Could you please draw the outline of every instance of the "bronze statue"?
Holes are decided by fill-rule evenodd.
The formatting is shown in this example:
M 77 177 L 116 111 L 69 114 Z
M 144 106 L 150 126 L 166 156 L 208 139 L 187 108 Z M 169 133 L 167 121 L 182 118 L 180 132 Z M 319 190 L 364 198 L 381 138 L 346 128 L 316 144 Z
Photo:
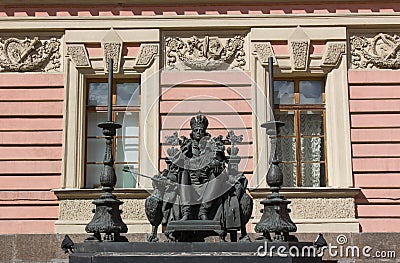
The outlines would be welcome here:
M 161 174 L 154 177 L 153 182 L 154 192 L 146 201 L 146 214 L 153 227 L 153 231 L 148 241 L 157 241 L 157 230 L 159 223 L 166 229 L 173 221 L 175 226 L 193 224 L 199 229 L 191 231 L 192 239 L 184 237 L 190 233 L 183 232 L 183 236 L 178 241 L 186 240 L 201 241 L 203 237 L 210 235 L 211 231 L 202 231 L 201 225 L 218 223 L 219 228 L 215 230 L 224 241 L 227 233 L 230 233 L 231 241 L 237 241 L 237 230 L 241 231 L 241 241 L 250 241 L 246 231 L 246 225 L 252 215 L 253 201 L 250 196 L 246 193 L 247 181 L 246 177 L 237 170 L 240 159 L 236 145 L 242 141 L 242 136 L 236 136 L 233 131 L 229 132 L 225 139 L 221 135 L 213 138 L 207 133 L 208 121 L 207 117 L 199 113 L 196 117 L 191 118 L 190 124 L 192 131 L 189 138 L 182 135 L 179 139 L 177 131 L 171 136 L 167 136 L 165 141 L 173 146 L 167 150 L 166 162 L 168 166 Z M 167 232 L 167 238 L 177 241 Z M 230 145 L 227 150 L 224 145 Z M 225 156 L 225 149 L 228 154 Z

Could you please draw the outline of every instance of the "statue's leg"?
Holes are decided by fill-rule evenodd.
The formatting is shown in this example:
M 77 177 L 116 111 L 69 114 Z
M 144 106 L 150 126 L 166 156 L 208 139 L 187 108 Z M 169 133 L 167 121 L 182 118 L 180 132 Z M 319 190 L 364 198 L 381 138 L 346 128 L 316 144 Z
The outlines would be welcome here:
M 158 226 L 152 226 L 152 234 L 148 237 L 147 241 L 148 239 L 148 242 L 157 242 L 159 240 L 157 236 L 157 234 Z
M 182 217 L 181 220 L 187 220 L 191 219 L 191 202 L 190 204 L 191 196 L 191 192 L 192 188 L 189 186 L 191 185 L 190 180 L 190 176 L 186 170 L 182 174 L 181 183 L 179 186 L 179 193 L 181 202 L 180 204 L 182 213 Z
M 237 242 L 237 232 L 236 230 L 233 230 L 229 231 L 231 242 Z
M 247 232 L 246 225 L 247 222 L 245 222 L 243 216 L 241 216 L 241 225 L 240 227 L 241 235 L 239 239 L 239 242 L 251 242 L 251 240 Z
M 199 219 L 202 220 L 208 220 L 208 213 L 211 207 L 212 203 L 212 201 L 210 201 L 208 202 L 203 203 L 200 205 L 199 212 Z

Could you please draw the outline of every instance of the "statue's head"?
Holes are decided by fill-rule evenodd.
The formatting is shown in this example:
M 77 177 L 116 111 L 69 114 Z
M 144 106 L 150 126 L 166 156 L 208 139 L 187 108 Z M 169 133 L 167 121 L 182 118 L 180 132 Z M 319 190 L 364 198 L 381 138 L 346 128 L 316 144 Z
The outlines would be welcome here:
M 190 124 L 192 130 L 192 134 L 191 135 L 193 139 L 198 140 L 202 139 L 206 134 L 206 130 L 208 126 L 208 120 L 205 116 L 200 113 L 198 113 L 196 117 L 192 117 Z

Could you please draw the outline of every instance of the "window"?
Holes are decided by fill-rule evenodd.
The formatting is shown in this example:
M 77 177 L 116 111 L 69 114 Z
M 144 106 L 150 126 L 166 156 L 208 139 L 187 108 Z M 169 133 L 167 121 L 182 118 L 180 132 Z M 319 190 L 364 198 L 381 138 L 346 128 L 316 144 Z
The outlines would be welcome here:
M 139 137 L 140 93 L 139 80 L 116 80 L 113 86 L 113 114 L 112 119 L 123 126 L 121 129 L 117 129 L 115 140 L 113 142 L 113 154 L 115 162 L 115 168 L 117 176 L 117 188 L 133 188 L 137 187 L 137 174 L 132 174 L 125 169 L 138 173 L 139 171 Z M 107 109 L 108 87 L 107 80 L 89 80 L 87 83 L 87 98 L 86 111 L 87 115 L 86 140 L 86 155 L 85 188 L 96 188 L 100 187 L 99 177 L 103 167 L 103 162 L 105 150 L 105 140 L 101 129 L 97 127 L 97 124 L 107 120 Z
M 278 148 L 282 161 L 281 165 L 284 176 L 284 186 L 292 187 L 296 186 L 313 187 L 326 186 L 326 174 L 325 117 L 325 103 L 324 82 L 321 80 L 299 80 L 276 80 L 274 83 L 274 110 L 276 119 L 285 123 L 281 133 L 280 144 Z

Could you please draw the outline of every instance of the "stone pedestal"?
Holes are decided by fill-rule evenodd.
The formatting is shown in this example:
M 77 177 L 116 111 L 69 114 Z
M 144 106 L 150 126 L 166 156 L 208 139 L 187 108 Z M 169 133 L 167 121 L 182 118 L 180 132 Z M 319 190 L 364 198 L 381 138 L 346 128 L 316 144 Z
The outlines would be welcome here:
M 223 230 L 221 226 L 220 222 L 211 220 L 188 220 L 184 221 L 172 221 L 168 224 L 165 232 L 166 236 L 175 241 L 182 242 L 204 242 L 205 237 L 214 236 L 218 236 L 223 237 Z
M 162 243 L 153 243 L 135 242 L 129 243 L 107 242 L 83 243 L 76 244 L 75 253 L 70 255 L 70 263 L 151 263 L 155 262 L 172 263 L 206 263 L 211 262 L 216 263 L 241 263 L 245 262 L 260 263 L 287 263 L 292 262 L 303 263 L 322 263 L 321 257 L 306 256 L 293 256 L 288 253 L 289 249 L 296 251 L 293 247 L 296 246 L 298 251 L 307 250 L 302 248 L 312 246 L 311 242 L 266 242 L 238 243 L 225 242 L 213 243 L 184 242 L 172 243 L 168 242 Z M 257 250 L 262 253 L 266 252 L 265 256 L 258 256 Z M 288 252 L 282 254 L 283 249 Z

